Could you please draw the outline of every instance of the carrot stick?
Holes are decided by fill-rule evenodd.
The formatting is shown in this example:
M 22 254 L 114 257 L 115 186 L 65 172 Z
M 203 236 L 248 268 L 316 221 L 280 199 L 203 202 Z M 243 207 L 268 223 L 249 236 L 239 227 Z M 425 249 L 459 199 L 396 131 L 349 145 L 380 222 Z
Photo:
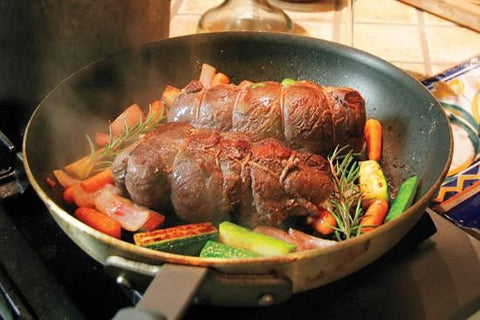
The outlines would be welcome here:
M 113 184 L 114 180 L 113 179 L 113 175 L 112 168 L 108 168 L 104 170 L 80 182 L 81 187 L 87 192 L 93 192 L 98 190 L 103 187 L 107 184 Z
M 79 207 L 86 207 L 95 208 L 95 200 L 96 192 L 88 192 L 82 187 L 80 183 L 79 183 L 70 187 L 65 190 L 63 196 L 64 200 L 68 203 L 75 203 Z
M 157 100 L 154 100 L 150 105 L 149 109 L 149 113 L 147 114 L 147 118 L 150 117 L 154 117 L 154 120 L 157 121 L 159 120 L 166 115 L 166 109 L 161 101 Z
M 56 184 L 55 179 L 54 181 L 51 177 L 47 177 L 45 180 L 47 184 L 50 188 L 54 188 Z
M 96 210 L 88 207 L 81 207 L 76 209 L 74 214 L 76 218 L 91 227 L 103 233 L 111 236 L 120 240 L 121 236 L 121 227 L 120 223 L 115 220 Z
M 318 218 L 314 218 L 312 225 L 313 228 L 319 233 L 323 235 L 328 235 L 334 232 L 334 228 L 337 226 L 336 220 L 334 215 L 326 209 L 320 209 L 318 213 Z
M 138 104 L 132 104 L 121 113 L 110 125 L 111 131 L 113 136 L 116 137 L 123 133 L 127 126 L 131 128 L 140 121 L 143 121 L 144 117 L 143 112 L 141 108 Z
M 72 185 L 77 183 L 81 181 L 77 179 L 72 177 L 65 172 L 65 171 L 58 169 L 57 170 L 53 170 L 53 173 L 55 177 L 59 183 L 63 188 L 67 188 Z
M 369 206 L 367 210 L 361 220 L 360 224 L 362 228 L 361 231 L 363 233 L 370 231 L 374 229 L 382 224 L 388 212 L 389 208 L 388 202 L 384 200 L 374 200 Z
M 107 145 L 110 141 L 110 135 L 106 133 L 100 132 L 96 132 L 94 135 L 94 140 L 96 144 L 97 145 L 103 147 Z
M 74 185 L 67 187 L 64 191 L 62 195 L 64 201 L 69 204 L 73 204 L 75 202 L 74 199 L 73 193 L 74 191 Z
M 373 160 L 380 161 L 382 154 L 382 147 L 383 131 L 381 123 L 377 119 L 371 118 L 366 121 L 364 132 L 366 144 L 368 159 Z
M 213 77 L 212 81 L 211 82 L 211 86 L 213 86 L 223 84 L 229 84 L 230 82 L 230 80 L 228 76 L 222 73 L 216 73 Z

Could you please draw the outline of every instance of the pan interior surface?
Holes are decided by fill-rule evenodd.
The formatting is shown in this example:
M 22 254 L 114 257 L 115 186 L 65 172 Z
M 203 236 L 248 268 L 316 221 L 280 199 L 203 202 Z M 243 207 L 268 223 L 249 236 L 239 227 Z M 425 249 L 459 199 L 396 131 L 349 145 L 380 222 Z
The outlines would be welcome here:
M 43 100 L 31 118 L 24 139 L 24 154 L 27 172 L 34 187 L 46 202 L 51 201 L 50 207 L 56 207 L 52 214 L 60 216 L 57 222 L 68 214 L 59 194 L 47 186 L 45 179 L 52 171 L 89 153 L 89 147 L 84 135 L 105 130 L 106 124 L 128 106 L 136 102 L 146 109 L 149 102 L 159 98 L 164 86 L 184 87 L 190 80 L 198 77 L 202 63 L 210 64 L 231 77 L 232 82 L 237 83 L 246 79 L 254 82 L 269 80 L 280 81 L 285 78 L 311 80 L 326 86 L 346 86 L 358 90 L 365 98 L 368 117 L 378 118 L 385 126 L 383 164 L 388 172 L 392 185 L 397 186 L 411 174 L 418 174 L 421 181 L 416 201 L 425 205 L 445 176 L 451 157 L 451 137 L 447 118 L 436 101 L 423 86 L 405 73 L 385 61 L 358 50 L 326 41 L 290 35 L 249 32 L 232 33 L 204 34 L 167 39 L 102 59 L 80 70 L 64 81 Z M 123 248 L 117 240 L 111 242 L 116 248 L 131 250 L 130 245 Z M 69 232 L 80 232 L 73 226 Z M 146 250 L 140 250 L 138 255 L 143 256 Z M 162 252 L 153 255 L 162 258 Z M 186 261 L 202 260 L 196 257 Z M 102 241 L 107 237 L 95 236 Z

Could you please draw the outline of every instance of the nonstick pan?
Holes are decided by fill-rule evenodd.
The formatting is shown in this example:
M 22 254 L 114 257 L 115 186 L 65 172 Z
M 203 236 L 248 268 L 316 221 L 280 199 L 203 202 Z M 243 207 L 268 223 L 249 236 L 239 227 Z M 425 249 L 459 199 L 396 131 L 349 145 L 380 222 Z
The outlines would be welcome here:
M 321 286 L 347 276 L 374 261 L 393 247 L 415 224 L 444 179 L 451 160 L 452 140 L 448 121 L 439 104 L 421 84 L 400 69 L 374 56 L 343 45 L 311 38 L 285 34 L 250 32 L 234 32 L 196 35 L 167 39 L 104 58 L 80 70 L 62 82 L 42 101 L 30 119 L 24 136 L 23 153 L 26 172 L 31 184 L 48 208 L 56 222 L 82 249 L 130 285 L 146 286 L 145 282 L 137 279 L 138 274 L 157 276 L 139 305 L 147 309 L 156 307 L 170 309 L 162 313 L 170 318 L 176 318 L 194 295 L 205 303 L 225 305 L 264 305 L 281 302 L 292 294 Z M 384 148 L 383 165 L 394 187 L 413 174 L 419 175 L 420 183 L 415 203 L 399 218 L 384 225 L 369 233 L 327 248 L 288 254 L 284 256 L 238 260 L 190 257 L 149 250 L 105 235 L 76 220 L 66 208 L 59 194 L 48 186 L 44 179 L 54 170 L 83 156 L 89 152 L 87 140 L 84 136 L 104 129 L 106 124 L 130 104 L 135 103 L 145 106 L 158 97 L 167 84 L 183 88 L 190 80 L 198 77 L 202 63 L 208 63 L 230 76 L 235 84 L 245 79 L 256 81 L 272 80 L 279 81 L 285 78 L 308 79 L 327 86 L 347 86 L 357 90 L 365 97 L 368 117 L 379 118 L 384 126 Z M 169 291 L 151 287 L 158 281 L 164 286 L 173 283 Z M 179 296 L 163 304 L 155 299 L 169 299 L 178 288 Z M 157 280 L 163 273 L 168 274 L 161 280 Z M 173 280 L 179 274 L 180 282 Z

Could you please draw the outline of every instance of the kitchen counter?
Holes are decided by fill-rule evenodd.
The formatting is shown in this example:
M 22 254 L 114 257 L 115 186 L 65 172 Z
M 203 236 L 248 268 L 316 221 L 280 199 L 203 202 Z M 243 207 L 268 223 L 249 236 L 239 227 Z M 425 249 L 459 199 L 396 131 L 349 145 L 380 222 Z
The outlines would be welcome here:
M 354 5 L 354 16 L 353 47 L 371 53 L 384 59 L 405 70 L 418 79 L 422 79 L 437 74 L 466 60 L 480 54 L 480 33 L 415 8 L 399 1 L 391 0 L 355 0 Z M 322 0 L 306 3 L 294 3 L 277 0 L 269 0 L 272 4 L 284 10 L 294 22 L 294 33 L 306 36 L 347 44 L 348 16 L 347 0 Z M 171 11 L 170 37 L 195 33 L 198 21 L 203 12 L 221 3 L 223 0 L 171 0 Z

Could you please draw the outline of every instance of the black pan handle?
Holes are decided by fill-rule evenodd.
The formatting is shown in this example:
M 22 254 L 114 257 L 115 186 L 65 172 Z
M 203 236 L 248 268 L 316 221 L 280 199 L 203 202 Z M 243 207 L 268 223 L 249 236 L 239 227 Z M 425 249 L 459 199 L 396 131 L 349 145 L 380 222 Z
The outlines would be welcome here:
M 138 302 L 135 309 L 131 308 L 122 310 L 115 316 L 122 316 L 122 312 L 127 318 L 113 318 L 117 320 L 124 320 L 131 316 L 130 312 L 138 311 L 148 319 L 157 319 L 147 317 L 159 317 L 159 319 L 179 319 L 190 303 L 227 306 L 240 306 L 255 307 L 272 305 L 284 302 L 291 297 L 293 291 L 291 279 L 275 274 L 226 274 L 211 268 L 173 264 L 153 265 L 135 261 L 116 256 L 110 256 L 107 260 L 105 266 L 106 272 L 113 276 L 134 302 Z M 146 288 L 145 294 L 139 293 Z
M 1 130 L 0 133 L 0 199 L 5 199 L 13 196 L 22 194 L 29 184 L 23 169 L 23 161 L 21 153 L 16 151 L 14 144 L 10 140 Z
M 171 320 L 180 319 L 184 312 L 190 304 L 196 292 L 208 273 L 208 269 L 204 267 L 189 266 L 170 264 L 164 264 L 157 273 L 138 303 L 135 308 L 126 308 L 121 310 L 115 315 L 114 320 L 144 319 L 147 320 Z

